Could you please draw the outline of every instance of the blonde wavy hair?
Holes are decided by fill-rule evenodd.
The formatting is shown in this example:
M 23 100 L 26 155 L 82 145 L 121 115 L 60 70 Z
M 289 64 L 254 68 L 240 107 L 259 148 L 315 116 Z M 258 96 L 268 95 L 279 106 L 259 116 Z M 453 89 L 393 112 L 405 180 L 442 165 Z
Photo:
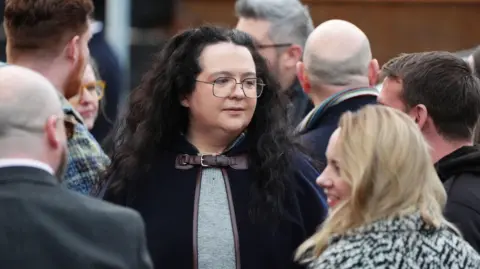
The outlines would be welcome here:
M 416 124 L 405 114 L 395 109 L 377 105 L 369 105 L 355 113 L 347 112 L 340 118 L 338 142 L 334 149 L 341 158 L 339 163 L 340 175 L 351 188 L 351 196 L 339 204 L 330 214 L 319 231 L 300 246 L 297 251 L 295 258 L 298 262 L 307 263 L 318 257 L 327 248 L 329 238 L 334 235 L 341 235 L 354 228 L 385 218 L 397 217 L 415 212 L 419 212 L 426 223 L 431 226 L 438 227 L 445 224 L 456 230 L 453 226 L 446 221 L 442 213 L 446 200 L 446 193 L 432 163 L 428 146 Z

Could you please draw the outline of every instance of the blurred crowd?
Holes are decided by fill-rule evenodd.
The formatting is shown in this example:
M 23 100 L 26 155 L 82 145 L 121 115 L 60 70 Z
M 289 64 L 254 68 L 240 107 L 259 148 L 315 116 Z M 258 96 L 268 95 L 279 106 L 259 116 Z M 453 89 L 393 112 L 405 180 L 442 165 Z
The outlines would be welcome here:
M 237 23 L 233 29 L 213 25 L 190 28 L 171 36 L 165 29 L 179 5 L 176 1 L 143 0 L 132 6 L 131 67 L 123 68 L 105 36 L 105 2 L 88 0 L 7 0 L 0 2 L 4 11 L 0 62 L 0 268 L 134 268 L 255 269 L 324 268 L 347 269 L 372 268 L 407 269 L 480 269 L 480 145 L 480 48 L 463 55 L 442 50 L 399 54 L 380 67 L 367 35 L 357 25 L 342 19 L 328 20 L 314 26 L 308 7 L 297 0 L 237 0 L 234 5 Z M 125 70 L 130 70 L 131 86 L 124 83 Z

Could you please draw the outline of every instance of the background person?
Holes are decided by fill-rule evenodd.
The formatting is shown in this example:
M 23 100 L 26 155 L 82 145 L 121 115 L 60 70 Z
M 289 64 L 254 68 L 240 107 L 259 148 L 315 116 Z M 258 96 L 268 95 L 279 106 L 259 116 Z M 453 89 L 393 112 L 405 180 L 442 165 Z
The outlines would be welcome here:
M 325 189 L 331 209 L 330 214 L 320 230 L 300 247 L 297 257 L 301 260 L 310 261 L 313 269 L 335 268 L 348 269 L 379 268 L 458 268 L 469 269 L 480 268 L 480 256 L 461 236 L 457 229 L 442 216 L 447 199 L 447 195 L 431 161 L 429 147 L 413 120 L 400 111 L 385 106 L 369 105 L 356 112 L 346 112 L 340 120 L 339 127 L 331 137 L 327 150 L 328 165 L 317 180 L 318 184 Z
M 100 101 L 104 95 L 105 86 L 105 82 L 101 80 L 98 72 L 96 69 L 94 62 L 91 61 L 86 67 L 83 79 L 81 88 L 78 94 L 70 98 L 69 101 L 75 109 L 82 117 L 86 127 L 90 130 L 92 129 L 94 125 L 98 115 Z
M 132 210 L 123 208 L 67 190 L 60 185 L 60 180 L 66 169 L 68 153 L 66 127 L 64 123 L 64 114 L 55 88 L 45 77 L 29 69 L 11 65 L 0 67 L 0 264 L 0 268 L 19 269 L 47 268 L 52 269 L 116 268 L 121 269 L 151 269 L 152 265 L 146 246 L 144 224 L 139 214 Z

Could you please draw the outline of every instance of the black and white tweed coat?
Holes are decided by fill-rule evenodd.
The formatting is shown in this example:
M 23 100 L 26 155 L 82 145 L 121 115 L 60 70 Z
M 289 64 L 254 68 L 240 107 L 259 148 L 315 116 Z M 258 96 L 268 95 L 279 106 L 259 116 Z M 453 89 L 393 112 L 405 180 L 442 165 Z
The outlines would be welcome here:
M 311 263 L 309 268 L 316 269 L 401 269 L 480 269 L 480 256 L 471 246 L 453 231 L 447 227 L 436 228 L 428 227 L 418 213 L 399 218 L 386 220 L 380 220 L 368 225 L 354 229 L 341 236 L 333 236 L 327 249 L 315 261 Z

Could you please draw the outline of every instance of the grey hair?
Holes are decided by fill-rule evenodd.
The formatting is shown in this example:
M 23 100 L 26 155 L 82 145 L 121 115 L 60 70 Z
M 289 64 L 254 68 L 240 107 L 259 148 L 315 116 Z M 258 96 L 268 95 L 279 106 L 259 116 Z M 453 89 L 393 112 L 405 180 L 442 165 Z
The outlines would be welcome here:
M 307 38 L 314 29 L 314 25 L 307 6 L 296 0 L 237 0 L 235 6 L 235 10 L 237 17 L 265 20 L 270 22 L 271 26 L 269 30 L 269 36 L 272 41 L 276 43 L 292 43 L 300 46 L 304 48 Z
M 340 61 L 325 59 L 318 56 L 313 53 L 309 53 L 304 57 L 306 62 L 307 72 L 311 75 L 312 84 L 318 85 L 321 84 L 325 84 L 339 86 L 346 86 L 356 82 L 361 79 L 368 78 L 369 65 L 372 58 L 369 42 L 366 40 L 358 51 L 352 56 Z

